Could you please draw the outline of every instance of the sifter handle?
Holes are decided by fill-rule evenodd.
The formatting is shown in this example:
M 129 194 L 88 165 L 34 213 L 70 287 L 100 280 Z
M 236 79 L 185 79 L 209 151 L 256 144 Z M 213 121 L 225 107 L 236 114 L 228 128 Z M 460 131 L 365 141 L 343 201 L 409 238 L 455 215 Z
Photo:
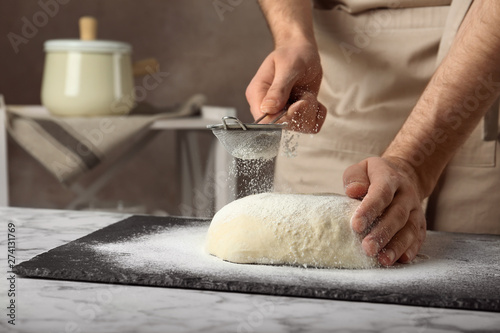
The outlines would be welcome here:
M 286 108 L 269 124 L 273 124 L 275 123 L 285 115 L 286 115 L 288 108 Z M 265 114 L 259 118 L 256 120 L 255 120 L 253 124 L 257 124 L 267 116 L 270 114 Z

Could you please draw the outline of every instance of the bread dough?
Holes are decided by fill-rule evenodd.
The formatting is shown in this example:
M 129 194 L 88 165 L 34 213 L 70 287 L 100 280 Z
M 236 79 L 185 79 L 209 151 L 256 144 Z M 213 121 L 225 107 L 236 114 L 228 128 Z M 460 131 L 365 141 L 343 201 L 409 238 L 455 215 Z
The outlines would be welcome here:
M 209 253 L 227 261 L 238 263 L 249 263 L 283 265 L 296 265 L 333 268 L 368 268 L 377 266 L 377 260 L 365 255 L 361 247 L 361 239 L 352 229 L 350 225 L 351 216 L 359 205 L 360 201 L 339 195 L 326 195 L 263 193 L 242 198 L 228 204 L 215 214 L 208 231 L 206 249 Z

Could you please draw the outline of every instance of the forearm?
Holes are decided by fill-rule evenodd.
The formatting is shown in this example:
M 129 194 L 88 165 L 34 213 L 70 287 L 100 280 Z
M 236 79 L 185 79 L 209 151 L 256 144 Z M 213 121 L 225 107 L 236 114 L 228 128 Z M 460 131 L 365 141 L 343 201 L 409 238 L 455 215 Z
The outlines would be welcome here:
M 415 171 L 418 179 L 421 199 L 428 196 L 432 191 L 441 173 L 456 151 L 465 141 L 500 93 L 500 32 L 498 28 L 500 21 L 500 2 L 492 0 L 476 0 L 467 15 L 448 54 L 436 71 L 406 122 L 383 156 L 393 156 L 409 162 Z
M 288 0 L 284 1 L 270 0 L 259 0 L 259 3 L 265 16 L 274 39 L 276 48 L 290 43 L 307 43 L 316 45 L 313 28 L 312 19 L 312 2 L 309 0 Z

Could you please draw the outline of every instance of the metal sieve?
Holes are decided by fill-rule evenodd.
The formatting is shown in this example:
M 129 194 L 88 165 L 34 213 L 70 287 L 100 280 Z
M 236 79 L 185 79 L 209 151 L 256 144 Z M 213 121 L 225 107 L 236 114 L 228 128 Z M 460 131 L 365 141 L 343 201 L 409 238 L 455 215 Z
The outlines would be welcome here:
M 263 116 L 254 123 L 244 124 L 237 117 L 226 116 L 222 118 L 222 124 L 214 125 L 208 125 L 207 128 L 210 129 L 231 155 L 237 158 L 248 160 L 249 159 L 270 159 L 274 157 L 278 154 L 281 140 L 282 130 L 287 127 L 287 123 L 274 123 L 286 114 L 286 109 L 272 122 L 268 124 L 258 124 L 266 115 Z

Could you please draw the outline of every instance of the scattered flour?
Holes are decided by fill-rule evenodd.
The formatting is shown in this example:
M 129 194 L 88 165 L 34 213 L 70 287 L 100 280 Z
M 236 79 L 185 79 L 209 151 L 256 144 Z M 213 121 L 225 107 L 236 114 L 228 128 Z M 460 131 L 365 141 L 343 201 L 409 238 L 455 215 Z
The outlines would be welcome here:
M 300 133 L 294 131 L 284 130 L 283 130 L 281 142 L 281 147 L 280 154 L 285 157 L 292 158 L 297 156 L 298 140 Z
M 435 279 L 448 280 L 453 268 L 446 259 L 416 259 L 413 264 L 406 265 L 398 264 L 390 268 L 376 268 L 360 270 L 307 268 L 290 266 L 278 266 L 243 264 L 236 264 L 224 261 L 208 254 L 204 250 L 208 224 L 199 224 L 189 226 L 166 229 L 155 234 L 135 238 L 125 242 L 103 244 L 91 246 L 93 250 L 108 257 L 113 264 L 123 268 L 132 268 L 149 274 L 169 274 L 173 271 L 182 272 L 189 272 L 192 277 L 197 276 L 224 280 L 272 283 L 283 285 L 297 285 L 318 286 L 324 288 L 329 288 L 383 286 L 393 286 L 400 289 L 406 286 L 413 289 L 417 285 L 431 284 Z
M 236 189 L 237 197 L 243 197 L 249 195 L 273 191 L 274 176 L 273 171 L 273 162 L 268 160 L 260 159 L 245 160 L 239 159 L 234 159 L 229 171 L 231 177 L 238 179 L 239 183 L 239 190 Z
M 276 147 L 276 151 L 268 155 L 269 158 L 239 158 L 234 159 L 229 171 L 231 178 L 237 178 L 239 181 L 239 189 L 234 189 L 238 198 L 254 194 L 269 192 L 273 192 L 274 178 L 274 163 L 273 159 L 279 150 Z M 293 158 L 297 155 L 298 141 L 299 133 L 293 131 L 283 130 L 281 133 L 281 141 L 277 141 L 280 146 L 279 149 L 280 154 L 289 158 Z M 243 150 L 244 145 L 239 149 Z M 246 153 L 247 157 L 250 155 Z

